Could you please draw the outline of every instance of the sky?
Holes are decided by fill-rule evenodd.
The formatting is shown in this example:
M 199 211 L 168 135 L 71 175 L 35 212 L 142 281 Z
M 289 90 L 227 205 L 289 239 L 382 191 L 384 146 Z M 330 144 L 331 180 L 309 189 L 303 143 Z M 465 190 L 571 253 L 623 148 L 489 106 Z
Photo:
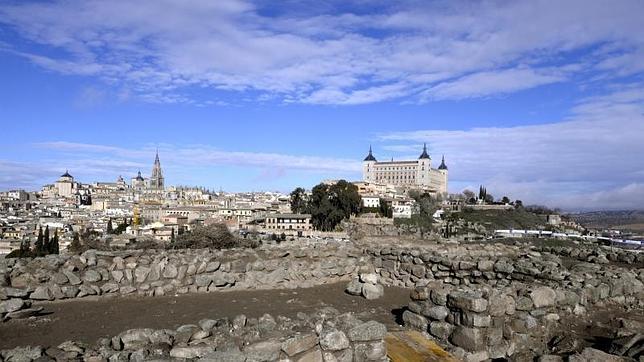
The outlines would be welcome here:
M 222 191 L 289 191 L 298 186 L 309 188 L 325 179 L 361 180 L 361 163 L 371 145 L 378 160 L 417 158 L 426 142 L 435 168 L 444 154 L 449 170 L 449 191 L 455 193 L 485 185 L 491 194 L 569 210 L 644 209 L 644 2 L 639 0 L 497 1 L 257 1 L 235 0 L 48 1 L 2 0 L 0 10 L 0 190 L 20 188 L 35 190 L 56 180 L 66 169 L 80 182 L 108 181 L 135 176 L 137 171 L 149 176 L 157 148 L 168 185 L 200 185 Z

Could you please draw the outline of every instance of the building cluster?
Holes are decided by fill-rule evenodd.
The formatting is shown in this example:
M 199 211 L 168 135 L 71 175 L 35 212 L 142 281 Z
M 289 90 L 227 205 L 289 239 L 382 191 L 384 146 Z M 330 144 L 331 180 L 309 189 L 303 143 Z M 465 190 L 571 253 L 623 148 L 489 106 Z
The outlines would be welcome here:
M 66 247 L 72 240 L 75 234 L 84 235 L 93 233 L 108 238 L 113 245 L 124 245 L 134 240 L 149 238 L 170 242 L 179 235 L 201 225 L 212 223 L 224 223 L 233 231 L 295 236 L 313 236 L 311 215 L 291 213 L 289 196 L 275 192 L 228 193 L 222 191 L 216 192 L 201 187 L 167 186 L 157 150 L 150 176 L 146 177 L 139 172 L 127 182 L 121 175 L 113 182 L 82 183 L 77 180 L 67 170 L 54 183 L 43 186 L 38 192 L 13 190 L 0 193 L 0 253 L 6 253 L 26 242 L 35 243 L 39 228 L 48 228 L 59 235 L 61 247 Z M 434 195 L 447 194 L 448 173 L 444 158 L 438 168 L 432 168 L 432 160 L 425 145 L 418 160 L 378 162 L 370 149 L 363 163 L 363 180 L 354 182 L 362 199 L 362 207 L 377 212 L 383 207 L 390 211 L 388 216 L 394 218 L 410 218 L 416 210 L 415 202 L 409 195 L 409 190 L 418 190 Z
M 123 244 L 139 238 L 153 238 L 157 240 L 169 241 L 196 226 L 211 223 L 224 223 L 232 230 L 243 230 L 292 235 L 305 235 L 311 231 L 310 215 L 290 215 L 289 196 L 275 192 L 228 193 L 221 191 L 216 192 L 200 187 L 178 186 L 166 186 L 159 156 L 157 151 L 150 177 L 145 177 L 139 172 L 127 182 L 120 176 L 113 182 L 82 183 L 75 179 L 68 170 L 53 183 L 43 186 L 40 191 L 34 192 L 15 190 L 0 192 L 0 254 L 19 248 L 26 240 L 33 246 L 40 228 L 48 228 L 59 235 L 62 249 L 70 244 L 75 234 L 110 235 L 109 239 L 116 245 Z M 119 232 L 110 234 L 110 230 Z

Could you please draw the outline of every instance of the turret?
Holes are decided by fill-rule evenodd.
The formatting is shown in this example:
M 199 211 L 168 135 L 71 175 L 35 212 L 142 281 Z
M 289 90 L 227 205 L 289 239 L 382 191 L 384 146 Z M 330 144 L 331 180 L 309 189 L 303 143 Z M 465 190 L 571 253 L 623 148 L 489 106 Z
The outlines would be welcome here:
M 371 146 L 370 146 L 368 156 L 364 159 L 363 164 L 363 180 L 367 182 L 374 182 L 375 178 L 373 166 L 375 165 L 377 161 L 375 157 L 373 155 Z

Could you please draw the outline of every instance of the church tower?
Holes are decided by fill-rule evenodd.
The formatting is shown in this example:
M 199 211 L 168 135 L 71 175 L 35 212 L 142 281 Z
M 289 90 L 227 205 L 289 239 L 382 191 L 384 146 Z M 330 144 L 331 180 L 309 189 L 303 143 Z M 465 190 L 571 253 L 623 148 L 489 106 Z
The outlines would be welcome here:
M 156 155 L 152 172 L 150 180 L 150 189 L 155 190 L 164 190 L 164 179 L 161 167 L 158 152 L 158 148 L 156 154 Z

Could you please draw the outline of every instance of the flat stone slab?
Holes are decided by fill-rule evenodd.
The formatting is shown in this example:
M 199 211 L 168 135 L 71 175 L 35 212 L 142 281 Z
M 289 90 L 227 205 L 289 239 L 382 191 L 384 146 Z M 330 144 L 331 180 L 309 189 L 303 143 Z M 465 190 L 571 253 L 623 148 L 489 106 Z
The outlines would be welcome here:
M 415 331 L 402 331 L 400 332 L 390 332 L 385 336 L 385 340 L 387 351 L 387 356 L 394 362 L 420 361 L 429 362 L 459 362 L 457 360 L 433 341 L 425 337 L 422 333 Z

